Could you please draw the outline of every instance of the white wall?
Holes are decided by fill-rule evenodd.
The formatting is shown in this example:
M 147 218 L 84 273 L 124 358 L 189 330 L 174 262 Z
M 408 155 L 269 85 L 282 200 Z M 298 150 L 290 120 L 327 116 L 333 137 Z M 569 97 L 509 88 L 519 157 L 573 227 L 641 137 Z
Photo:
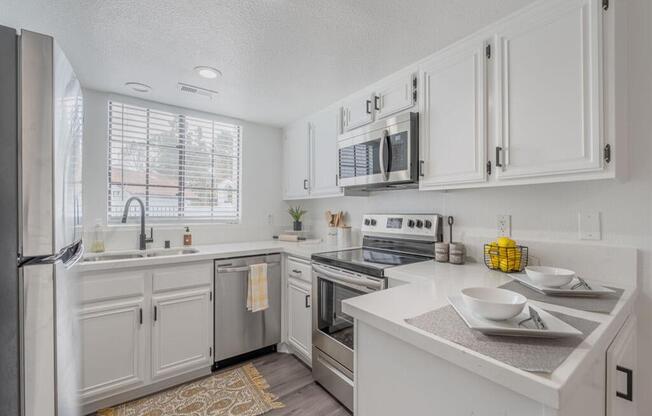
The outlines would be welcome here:
M 240 224 L 226 225 L 203 224 L 191 227 L 194 244 L 208 244 L 229 241 L 261 240 L 270 239 L 276 230 L 276 224 L 286 224 L 285 204 L 281 200 L 281 129 L 218 116 L 114 94 L 85 89 L 85 137 L 83 153 L 84 207 L 84 223 L 88 245 L 92 239 L 95 224 L 99 219 L 107 231 L 105 237 L 107 249 L 119 249 L 138 248 L 138 226 L 134 224 L 107 226 L 107 175 L 108 99 L 127 103 L 236 123 L 242 125 L 242 216 Z M 162 247 L 165 240 L 170 240 L 173 247 L 182 245 L 183 223 L 176 225 L 154 225 L 155 241 L 154 246 Z
M 640 340 L 637 396 L 642 415 L 652 414 L 652 396 L 646 393 L 652 391 L 652 327 L 652 82 L 652 0 L 626 0 L 629 7 L 628 44 L 628 114 L 630 178 L 624 183 L 614 180 L 441 192 L 393 191 L 384 193 L 378 192 L 367 198 L 346 197 L 301 202 L 309 212 L 307 221 L 320 235 L 325 232 L 324 210 L 345 210 L 354 228 L 359 228 L 362 213 L 379 212 L 435 212 L 455 217 L 454 240 L 473 240 L 478 237 L 490 239 L 495 236 L 496 214 L 512 214 L 513 235 L 516 239 L 533 240 L 578 241 L 578 212 L 583 210 L 600 211 L 602 216 L 602 244 L 633 246 L 639 248 L 638 284 L 642 292 L 638 305 Z

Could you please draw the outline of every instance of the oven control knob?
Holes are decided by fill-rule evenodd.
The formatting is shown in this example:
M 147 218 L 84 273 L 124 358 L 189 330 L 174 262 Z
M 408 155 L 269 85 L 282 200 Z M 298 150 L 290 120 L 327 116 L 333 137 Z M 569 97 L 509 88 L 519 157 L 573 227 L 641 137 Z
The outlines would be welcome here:
M 378 222 L 374 219 L 372 219 L 370 220 L 371 226 L 375 226 L 377 223 Z
M 426 227 L 424 228 L 430 229 L 432 226 L 432 222 L 430 220 L 426 220 L 424 226 Z
M 408 224 L 407 224 L 409 228 L 414 228 L 415 225 L 415 221 L 413 220 L 408 220 Z
M 369 226 L 371 222 L 369 219 L 365 219 L 364 221 L 364 225 Z
M 416 223 L 416 227 L 418 228 L 422 228 L 423 226 L 423 221 L 421 220 L 417 220 Z

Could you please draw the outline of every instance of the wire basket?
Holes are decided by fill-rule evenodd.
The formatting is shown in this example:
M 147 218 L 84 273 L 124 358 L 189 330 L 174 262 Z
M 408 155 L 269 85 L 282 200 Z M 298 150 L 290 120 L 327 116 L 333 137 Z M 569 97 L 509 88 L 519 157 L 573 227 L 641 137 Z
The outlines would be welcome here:
M 502 271 L 506 273 L 517 272 L 522 272 L 528 264 L 528 248 L 524 246 L 501 247 L 494 243 L 484 245 L 484 263 L 489 269 Z

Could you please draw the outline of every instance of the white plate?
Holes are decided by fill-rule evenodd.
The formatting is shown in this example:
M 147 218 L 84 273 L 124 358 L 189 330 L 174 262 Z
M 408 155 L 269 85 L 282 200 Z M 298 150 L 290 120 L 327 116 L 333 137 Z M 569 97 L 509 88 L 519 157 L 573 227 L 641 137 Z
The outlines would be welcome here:
M 544 310 L 528 303 L 522 312 L 515 317 L 504 321 L 494 321 L 477 316 L 470 311 L 461 296 L 453 296 L 448 298 L 450 303 L 467 325 L 470 328 L 489 335 L 517 336 L 524 337 L 553 338 L 559 338 L 575 336 L 581 336 L 582 332 L 552 315 Z M 518 323 L 529 318 L 529 307 L 533 308 L 548 327 L 548 329 L 536 329 L 532 326 L 526 327 L 519 326 Z
M 615 291 L 613 290 L 589 281 L 586 282 L 591 286 L 592 290 L 588 290 L 584 286 L 576 289 L 571 289 L 572 286 L 579 282 L 576 277 L 568 284 L 558 288 L 547 287 L 536 283 L 525 273 L 521 273 L 519 274 L 510 274 L 509 276 L 524 285 L 536 291 L 545 295 L 556 296 L 581 297 L 598 297 L 615 293 Z

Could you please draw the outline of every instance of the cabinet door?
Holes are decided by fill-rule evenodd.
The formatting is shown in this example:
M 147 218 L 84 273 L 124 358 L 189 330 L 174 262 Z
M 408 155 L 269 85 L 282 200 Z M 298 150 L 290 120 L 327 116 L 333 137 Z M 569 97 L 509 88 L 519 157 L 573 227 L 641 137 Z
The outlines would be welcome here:
M 310 196 L 337 196 L 342 194 L 341 189 L 338 185 L 337 131 L 338 118 L 338 114 L 337 110 L 326 110 L 316 114 L 310 118 L 309 122 L 311 135 L 310 154 L 310 166 L 311 170 L 310 181 Z
M 410 72 L 399 76 L 386 82 L 383 86 L 379 87 L 374 98 L 373 106 L 376 111 L 376 119 L 379 119 L 390 116 L 413 107 L 416 101 L 416 95 L 417 81 L 416 74 Z
M 295 349 L 310 360 L 312 348 L 311 295 L 311 286 L 295 279 L 288 279 L 288 341 Z
M 152 301 L 153 312 L 152 343 L 152 379 L 156 381 L 212 365 L 212 312 L 211 291 L 210 287 L 191 290 L 181 290 L 153 296 Z
M 298 123 L 287 128 L 285 134 L 283 149 L 284 195 L 284 199 L 297 199 L 306 198 L 309 193 L 309 125 L 306 123 Z
M 482 40 L 473 40 L 461 44 L 435 56 L 420 66 L 422 90 L 420 109 L 420 158 L 423 162 L 420 183 L 420 189 L 428 189 L 457 184 L 481 182 L 486 181 L 486 149 L 487 145 L 486 118 L 486 59 L 484 53 L 486 43 Z
M 84 403 L 144 385 L 145 375 L 146 331 L 142 323 L 144 301 L 142 297 L 114 300 L 97 304 L 89 304 L 82 307 L 79 315 L 81 335 L 81 398 Z
M 346 132 L 370 123 L 374 120 L 374 95 L 370 92 L 365 91 L 343 101 L 341 109 L 343 130 Z
M 599 0 L 556 0 L 542 3 L 521 16 L 510 20 L 496 35 L 496 71 L 497 149 L 503 169 L 497 169 L 497 178 L 502 179 L 568 174 L 602 169 L 601 67 L 602 9 Z
M 614 340 L 607 350 L 607 389 L 606 394 L 607 412 L 607 416 L 635 416 L 638 414 L 637 407 L 638 393 L 636 380 L 637 372 L 637 351 L 636 320 L 634 317 L 630 317 L 623 326 Z

